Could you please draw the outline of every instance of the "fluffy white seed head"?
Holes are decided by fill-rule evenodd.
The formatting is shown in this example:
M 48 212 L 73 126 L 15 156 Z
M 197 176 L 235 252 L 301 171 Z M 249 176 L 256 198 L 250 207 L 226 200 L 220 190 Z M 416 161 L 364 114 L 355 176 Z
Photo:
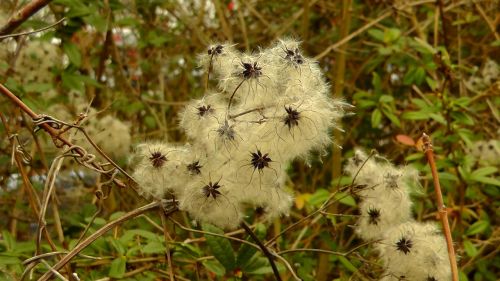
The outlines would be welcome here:
M 430 276 L 436 280 L 451 280 L 451 274 L 446 244 L 443 236 L 434 224 L 421 223 L 415 222 L 407 222 L 394 227 L 386 231 L 382 240 L 378 245 L 381 255 L 381 257 L 384 262 L 388 275 L 395 276 L 404 276 L 409 280 L 427 280 Z
M 252 54 L 242 54 L 229 44 L 212 44 L 206 53 L 199 56 L 200 63 L 218 83 L 219 93 L 206 94 L 202 99 L 191 101 L 180 114 L 180 125 L 190 141 L 189 154 L 199 156 L 201 169 L 198 178 L 181 176 L 184 182 L 179 182 L 179 188 L 172 188 L 170 182 L 161 188 L 147 180 L 138 184 L 149 194 L 164 196 L 166 190 L 173 192 L 180 204 L 180 209 L 189 212 L 196 221 L 212 223 L 223 228 L 232 228 L 238 225 L 246 208 L 263 208 L 267 220 L 287 214 L 292 202 L 292 193 L 284 187 L 286 175 L 285 168 L 290 161 L 298 157 L 305 157 L 313 150 L 321 150 L 331 143 L 330 129 L 338 127 L 339 120 L 343 115 L 343 102 L 329 98 L 329 89 L 314 61 L 305 57 L 300 50 L 299 41 L 283 40 L 269 48 Z M 151 173 L 151 165 L 147 160 L 144 165 L 136 169 L 136 173 L 145 174 Z M 293 50 L 293 54 L 286 51 Z
M 136 165 L 134 172 L 132 176 L 139 185 L 140 190 L 145 197 L 150 197 L 158 199 L 164 198 L 167 194 L 179 194 L 184 190 L 184 186 L 190 181 L 188 166 L 193 163 L 190 153 L 187 147 L 178 147 L 158 142 L 156 143 L 146 143 L 139 145 L 136 149 L 134 156 L 130 161 Z
M 201 180 L 193 181 L 186 186 L 184 192 L 179 195 L 179 209 L 186 211 L 197 221 L 210 223 L 222 228 L 233 229 L 237 227 L 243 215 L 234 191 L 237 187 L 233 185 L 228 181 L 223 179 L 222 176 L 216 179 L 210 175 L 201 177 Z

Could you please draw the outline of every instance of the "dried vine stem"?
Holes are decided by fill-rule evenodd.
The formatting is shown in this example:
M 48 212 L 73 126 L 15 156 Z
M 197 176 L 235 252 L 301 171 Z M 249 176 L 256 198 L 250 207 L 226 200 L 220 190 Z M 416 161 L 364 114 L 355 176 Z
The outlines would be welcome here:
M 88 153 L 81 148 L 76 146 L 68 140 L 62 136 L 59 131 L 50 126 L 49 122 L 40 122 L 39 126 L 47 132 L 54 140 L 56 139 L 60 141 L 65 145 L 69 147 L 75 147 L 74 151 L 81 157 L 85 157 Z M 0 82 L 0 92 L 9 99 L 17 106 L 35 120 L 40 118 L 40 115 L 37 114 L 21 100 L 2 84 Z M 133 182 L 135 181 L 120 167 L 113 162 L 88 136 L 85 131 L 86 130 L 81 130 L 89 141 L 104 158 L 109 161 L 112 165 L 126 176 Z M 126 187 L 126 185 L 121 181 L 119 179 L 113 178 L 114 183 L 121 187 Z M 100 171 L 101 167 L 93 162 L 89 162 L 90 166 Z
M 426 134 L 424 132 L 420 140 L 421 140 L 422 146 L 421 148 L 425 154 L 430 167 L 433 179 L 433 183 L 435 190 L 438 208 L 438 212 L 442 223 L 447 245 L 449 258 L 452 274 L 452 281 L 459 281 L 458 274 L 458 270 L 457 265 L 451 232 L 448 220 L 448 216 L 446 206 L 444 205 L 442 193 L 440 185 L 439 178 L 435 162 L 432 143 L 430 137 Z
M 47 272 L 38 280 L 41 281 L 47 281 L 51 278 L 54 273 L 53 270 L 58 271 L 73 258 L 79 253 L 93 242 L 110 230 L 116 226 L 124 222 L 140 215 L 146 212 L 160 207 L 162 203 L 159 201 L 155 201 L 157 202 L 153 202 L 129 212 L 117 219 L 108 223 L 91 235 L 84 240 L 73 249 L 51 268 L 54 269 Z M 167 216 L 177 211 L 177 207 L 173 207 L 167 211 L 165 215 Z
M 10 33 L 13 31 L 34 14 L 44 7 L 49 4 L 53 0 L 33 0 L 32 2 L 26 5 L 14 14 L 3 27 L 0 28 L 0 35 L 5 35 Z

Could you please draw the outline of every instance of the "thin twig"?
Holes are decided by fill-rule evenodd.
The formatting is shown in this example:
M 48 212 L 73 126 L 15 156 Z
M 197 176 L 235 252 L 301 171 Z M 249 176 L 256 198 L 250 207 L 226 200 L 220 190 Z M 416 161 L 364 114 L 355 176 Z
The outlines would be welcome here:
M 0 36 L 0 40 L 7 38 L 12 38 L 21 36 L 26 35 L 28 35 L 41 32 L 49 29 L 58 25 L 67 19 L 63 17 L 64 18 L 62 18 L 56 22 L 47 26 L 36 30 L 23 32 L 20 33 L 10 34 Z
M 163 229 L 166 249 L 165 254 L 169 269 L 170 281 L 175 281 L 172 260 L 170 251 L 168 229 L 167 231 L 166 217 L 165 212 L 161 209 L 159 210 Z
M 146 212 L 158 208 L 161 204 L 160 200 L 156 202 L 153 202 L 129 212 L 117 219 L 108 223 L 99 229 L 94 233 L 88 237 L 74 248 L 57 263 L 51 268 L 54 270 L 59 270 L 80 252 L 83 250 L 93 242 L 110 230 L 124 222 L 129 220 Z M 38 281 L 47 281 L 53 276 L 53 271 L 47 271 Z M 177 211 L 177 207 L 172 207 L 165 215 L 169 215 L 174 212 Z
M 53 0 L 33 0 L 32 2 L 26 5 L 20 10 L 15 13 L 8 21 L 4 26 L 0 28 L 0 35 L 5 35 L 10 33 L 13 31 L 34 14 L 44 7 L 49 4 Z
M 242 221 L 241 225 L 242 227 L 252 238 L 259 246 L 268 259 L 271 266 L 274 274 L 276 278 L 276 280 L 280 281 L 282 280 L 273 258 L 273 256 L 270 252 L 268 248 L 264 245 L 256 235 L 251 229 L 245 221 Z
M 0 92 L 9 99 L 17 106 L 26 113 L 33 119 L 37 119 L 41 116 L 37 114 L 21 100 L 2 84 L 0 82 Z M 53 128 L 47 123 L 41 123 L 39 126 L 52 136 L 55 139 L 59 140 L 65 145 L 69 147 L 73 147 L 74 145 L 60 134 L 57 130 Z M 74 151 L 83 157 L 87 154 L 80 148 L 76 148 Z M 118 179 L 114 178 L 113 181 L 116 184 L 121 187 L 125 187 L 125 184 Z M 96 169 L 101 169 L 97 164 L 93 162 L 89 164 Z M 122 169 L 112 161 L 110 163 L 115 165 L 114 167 L 123 172 L 123 169 Z M 103 153 L 101 155 L 109 161 L 109 157 Z M 98 149 L 99 153 L 103 150 Z M 123 174 L 129 177 L 127 173 Z M 131 177 L 130 180 L 134 181 Z
M 448 251 L 449 258 L 452 274 L 452 281 L 458 281 L 458 270 L 457 265 L 451 232 L 448 220 L 447 210 L 444 204 L 437 170 L 434 157 L 432 142 L 430 138 L 427 134 L 423 133 L 421 138 L 423 142 L 423 146 L 422 148 L 427 158 L 431 171 L 436 195 L 438 211 L 440 218 L 442 222 L 444 233 L 446 239 Z

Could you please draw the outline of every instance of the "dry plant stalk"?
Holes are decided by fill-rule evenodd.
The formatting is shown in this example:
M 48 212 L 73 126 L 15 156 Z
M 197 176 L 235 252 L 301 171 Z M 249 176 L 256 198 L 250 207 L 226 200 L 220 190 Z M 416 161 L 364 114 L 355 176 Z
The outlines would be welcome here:
M 440 218 L 443 226 L 443 229 L 447 245 L 449 258 L 452 274 L 452 281 L 459 281 L 458 274 L 458 270 L 457 265 L 451 232 L 448 220 L 448 216 L 446 207 L 444 203 L 437 170 L 434 157 L 432 142 L 430 138 L 427 134 L 423 133 L 422 137 L 420 139 L 417 143 L 422 143 L 421 147 L 420 147 L 425 154 L 430 167 L 433 179 L 433 183 L 435 190 L 437 202 L 438 212 Z

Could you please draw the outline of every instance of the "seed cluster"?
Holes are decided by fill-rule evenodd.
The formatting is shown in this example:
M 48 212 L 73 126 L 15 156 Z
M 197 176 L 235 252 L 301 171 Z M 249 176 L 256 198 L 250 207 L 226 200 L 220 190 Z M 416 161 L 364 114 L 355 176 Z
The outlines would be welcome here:
M 140 144 L 136 152 L 136 166 L 133 176 L 139 184 L 141 194 L 158 199 L 172 196 L 179 201 L 179 209 L 188 212 L 193 219 L 228 229 L 238 226 L 248 207 L 263 210 L 262 220 L 270 220 L 288 213 L 293 201 L 292 192 L 285 187 L 287 165 L 294 159 L 309 157 L 312 150 L 322 150 L 332 143 L 330 132 L 332 128 L 337 129 L 337 122 L 343 115 L 345 103 L 331 98 L 329 88 L 316 62 L 303 56 L 298 42 L 293 40 L 281 40 L 266 49 L 259 49 L 259 53 L 245 54 L 235 50 L 235 45 L 216 43 L 199 56 L 201 66 L 207 71 L 207 89 L 202 98 L 189 102 L 179 114 L 180 126 L 187 138 L 187 145 L 175 145 L 164 141 Z M 210 88 L 212 81 L 216 86 L 215 90 Z
M 411 185 L 416 185 L 418 180 L 416 172 L 408 167 L 400 168 L 394 166 L 385 158 L 374 154 L 367 156 L 363 151 L 357 150 L 346 166 L 346 173 L 354 178 L 354 187 L 363 186 L 363 188 L 353 188 L 351 192 L 360 198 L 359 206 L 361 214 L 356 226 L 356 233 L 363 239 L 369 241 L 376 241 L 375 247 L 384 263 L 385 271 L 381 280 L 385 281 L 414 280 L 442 281 L 451 280 L 451 274 L 445 240 L 435 224 L 417 222 L 413 220 L 411 211 L 412 203 L 410 196 Z

